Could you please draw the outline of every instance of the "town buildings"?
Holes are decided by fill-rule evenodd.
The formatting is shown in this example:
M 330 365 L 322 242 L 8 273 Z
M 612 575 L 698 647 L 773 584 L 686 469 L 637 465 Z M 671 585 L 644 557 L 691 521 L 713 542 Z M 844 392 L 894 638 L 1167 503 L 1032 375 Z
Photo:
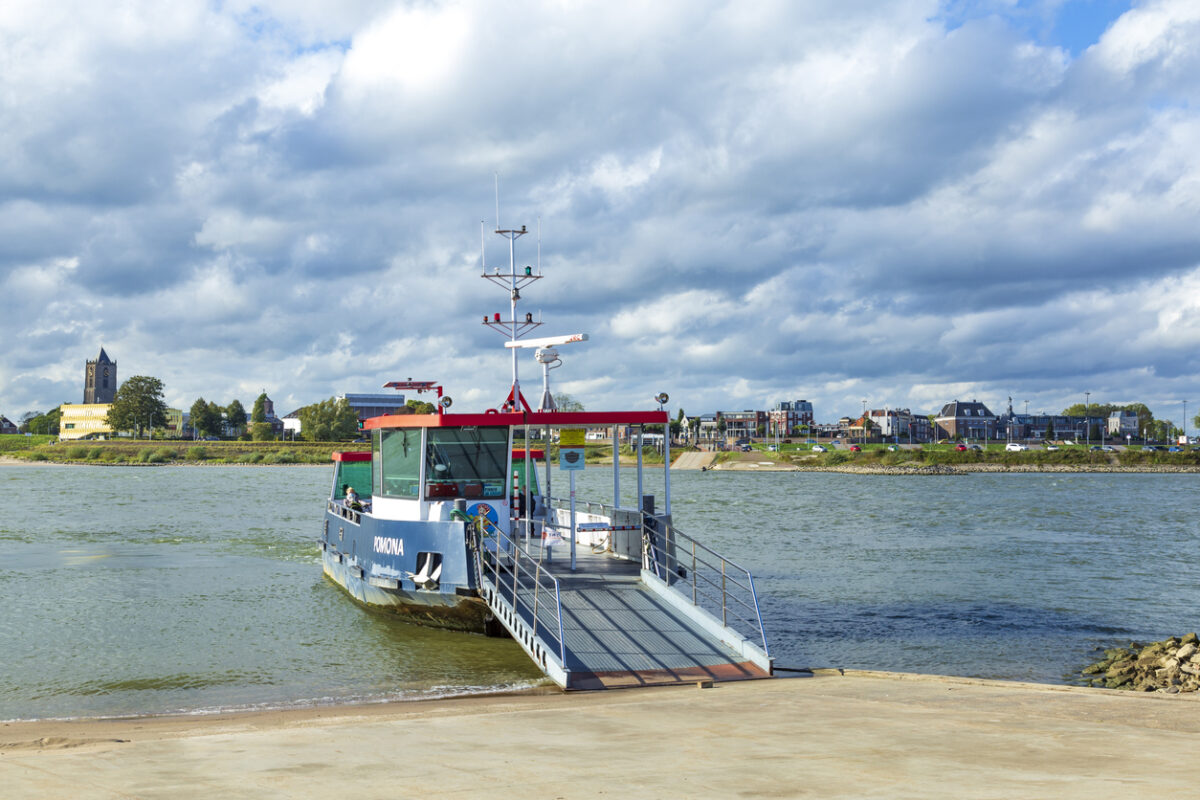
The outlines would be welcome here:
M 786 437 L 796 434 L 801 430 L 808 431 L 814 422 L 812 403 L 806 400 L 779 401 L 772 410 L 768 412 L 767 431 L 768 436 Z
M 973 400 L 969 402 L 955 400 L 944 405 L 934 421 L 935 429 L 933 433 L 939 439 L 943 438 L 956 439 L 962 438 L 983 440 L 1002 438 L 996 436 L 998 419 L 983 403 Z
M 114 432 L 105 419 L 119 387 L 117 376 L 117 362 L 111 360 L 102 346 L 97 359 L 86 361 L 84 380 L 84 404 L 64 404 L 60 406 L 59 439 L 64 441 L 88 438 L 107 438 L 117 435 L 128 435 L 128 432 Z M 184 428 L 184 415 L 181 409 L 166 408 L 167 423 L 161 430 L 168 436 L 177 437 L 182 435 Z
M 1107 431 L 1109 435 L 1123 438 L 1141 436 L 1139 429 L 1139 418 L 1136 412 L 1125 410 L 1112 412 L 1107 421 Z
M 360 421 L 379 416 L 402 413 L 407 413 L 405 396 L 399 393 L 383 394 L 359 393 L 345 393 L 334 397 L 336 401 L 345 400 L 356 413 Z M 302 427 L 299 417 L 300 408 L 282 417 L 280 430 L 289 432 L 293 437 L 301 433 Z M 273 414 L 273 404 L 272 402 L 268 422 Z

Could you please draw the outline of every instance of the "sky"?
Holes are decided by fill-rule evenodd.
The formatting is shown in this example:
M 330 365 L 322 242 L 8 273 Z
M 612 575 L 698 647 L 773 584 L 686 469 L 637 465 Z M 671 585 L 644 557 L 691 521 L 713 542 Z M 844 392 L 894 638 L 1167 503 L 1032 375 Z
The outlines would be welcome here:
M 499 406 L 510 388 L 511 364 L 501 336 L 481 324 L 484 315 L 508 311 L 508 293 L 481 279 L 481 228 L 528 226 L 515 258 L 544 276 L 525 290 L 518 309 L 546 322 L 534 335 L 589 333 L 589 342 L 565 346 L 552 383 L 593 410 L 652 408 L 660 391 L 688 413 L 769 408 L 781 400 L 810 399 L 821 422 L 883 406 L 928 413 L 955 399 L 1054 413 L 1076 402 L 1141 403 L 1177 422 L 1188 397 L 1200 412 L 1200 7 L 1194 0 L 764 0 L 660 2 L 301 0 L 203 0 L 95 2 L 7 0 L 0 8 L 0 413 L 10 417 L 82 400 L 84 364 L 104 346 L 122 377 L 158 376 L 169 404 L 186 410 L 196 398 L 249 405 L 265 389 L 281 414 L 342 392 L 377 392 L 390 379 L 440 380 L 460 412 Z M 540 371 L 527 351 L 519 362 L 527 397 L 540 397 Z M 507 240 L 486 233 L 486 267 L 508 266 Z

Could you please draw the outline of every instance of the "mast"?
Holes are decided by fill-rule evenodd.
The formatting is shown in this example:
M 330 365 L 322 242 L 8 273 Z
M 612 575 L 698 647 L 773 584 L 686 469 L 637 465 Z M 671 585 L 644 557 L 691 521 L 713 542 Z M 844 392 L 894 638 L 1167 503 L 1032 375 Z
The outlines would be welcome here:
M 521 298 L 521 289 L 542 277 L 541 273 L 535 275 L 531 266 L 526 266 L 519 272 L 516 266 L 515 241 L 529 232 L 524 224 L 518 229 L 502 229 L 497 226 L 494 233 L 507 239 L 509 243 L 510 264 L 509 273 L 504 276 L 497 267 L 492 273 L 487 273 L 485 260 L 482 277 L 503 288 L 508 292 L 510 300 L 510 314 L 507 319 L 501 319 L 501 312 L 496 312 L 490 317 L 484 316 L 483 324 L 496 330 L 509 339 L 509 345 L 512 349 L 512 387 L 504 405 L 515 410 L 519 406 L 531 410 L 520 390 L 517 341 L 529 331 L 538 327 L 543 323 L 534 321 L 532 313 L 526 312 L 523 317 L 518 317 L 518 302 Z

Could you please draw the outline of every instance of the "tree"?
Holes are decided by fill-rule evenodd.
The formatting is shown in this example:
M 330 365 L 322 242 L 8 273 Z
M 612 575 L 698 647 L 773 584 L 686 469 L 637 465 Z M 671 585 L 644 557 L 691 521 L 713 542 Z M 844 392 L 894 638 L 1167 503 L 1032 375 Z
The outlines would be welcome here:
M 224 409 L 213 401 L 209 401 L 207 411 L 208 416 L 211 421 L 213 432 L 218 435 L 225 435 L 224 416 Z
M 59 423 L 61 407 L 57 407 L 43 414 L 36 414 L 34 417 L 27 419 L 22 427 L 24 431 L 32 434 L 51 435 L 57 435 L 59 432 Z
M 1048 440 L 1054 439 L 1055 433 L 1052 420 L 1048 419 L 1044 438 Z
M 330 398 L 319 403 L 303 407 L 298 412 L 303 437 L 310 441 L 342 441 L 356 438 L 359 431 L 358 415 L 345 399 Z
M 211 404 L 200 397 L 192 405 L 189 412 L 191 426 L 197 434 L 204 436 L 215 435 L 220 432 L 220 418 L 219 414 L 214 415 L 212 410 L 216 404 Z
M 239 435 L 247 423 L 247 414 L 243 406 L 238 399 L 233 399 L 225 409 L 225 417 L 227 422 L 233 429 L 235 436 Z
M 138 435 L 149 428 L 166 426 L 167 422 L 167 407 L 163 399 L 163 384 L 161 380 L 148 376 L 133 376 L 122 383 L 118 389 L 106 415 L 106 424 L 115 431 L 133 431 Z
M 1172 421 L 1168 420 L 1155 420 L 1150 427 L 1152 438 L 1169 443 L 1176 433 L 1177 429 Z
M 436 408 L 433 403 L 412 399 L 408 399 L 405 404 L 406 408 L 410 409 L 413 414 L 431 414 L 436 413 Z
M 562 412 L 581 412 L 585 410 L 584 405 L 568 393 L 556 393 L 553 397 L 556 409 Z
M 255 423 L 266 423 L 266 417 L 265 404 L 267 400 L 267 395 L 264 390 L 256 399 L 251 412 L 251 421 Z

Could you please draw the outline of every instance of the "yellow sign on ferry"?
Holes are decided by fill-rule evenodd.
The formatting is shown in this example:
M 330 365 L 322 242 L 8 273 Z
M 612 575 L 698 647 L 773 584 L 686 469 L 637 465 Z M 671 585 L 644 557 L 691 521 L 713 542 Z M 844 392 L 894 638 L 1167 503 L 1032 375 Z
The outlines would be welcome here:
M 562 428 L 559 434 L 559 443 L 560 447 L 583 447 L 585 443 L 585 429 L 581 428 Z

